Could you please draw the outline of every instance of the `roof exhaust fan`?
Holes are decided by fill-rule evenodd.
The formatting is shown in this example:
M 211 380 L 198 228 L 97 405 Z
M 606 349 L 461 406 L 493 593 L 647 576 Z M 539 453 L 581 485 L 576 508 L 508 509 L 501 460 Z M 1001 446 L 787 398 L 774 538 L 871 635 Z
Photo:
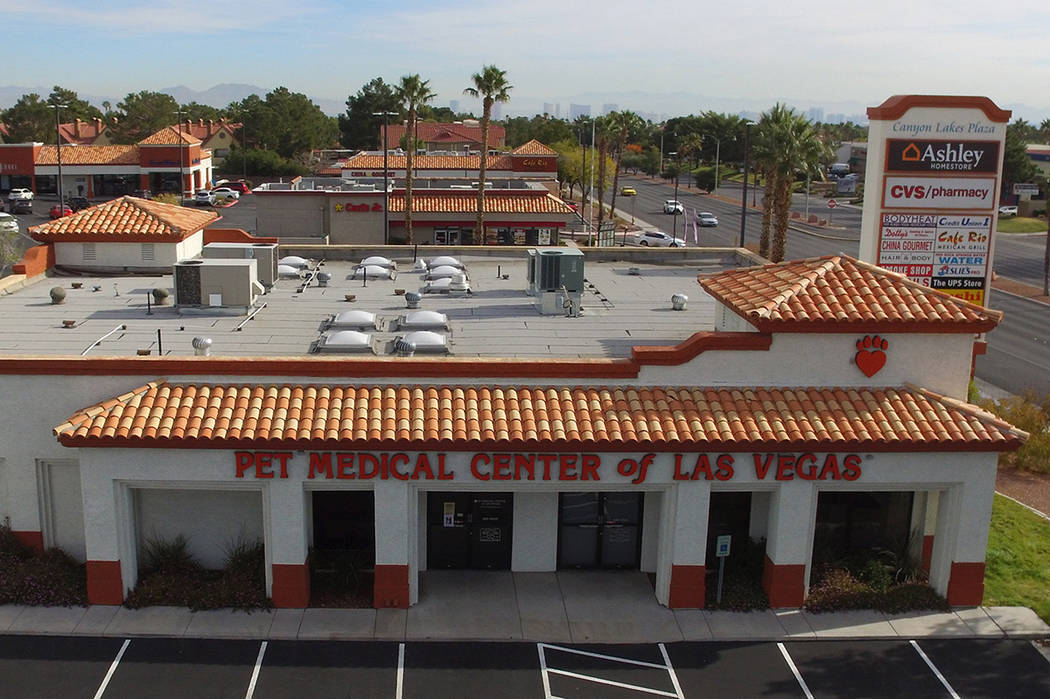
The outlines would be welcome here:
M 210 356 L 213 342 L 211 338 L 200 336 L 192 338 L 192 345 L 196 356 Z
M 672 310 L 677 311 L 685 311 L 688 300 L 688 296 L 680 293 L 672 294 L 671 300 Z

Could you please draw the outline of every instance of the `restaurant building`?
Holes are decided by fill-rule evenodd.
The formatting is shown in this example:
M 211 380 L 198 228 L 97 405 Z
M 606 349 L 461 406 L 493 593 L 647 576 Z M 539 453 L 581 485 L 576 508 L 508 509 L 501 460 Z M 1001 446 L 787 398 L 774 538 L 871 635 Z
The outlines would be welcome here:
M 70 289 L 62 306 L 46 303 L 48 287 L 66 282 L 53 277 L 0 297 L 6 343 L 0 362 L 0 394 L 19 402 L 0 421 L 0 513 L 25 542 L 62 547 L 87 564 L 88 594 L 92 603 L 119 604 L 135 585 L 144 541 L 183 535 L 202 563 L 218 566 L 229 541 L 259 539 L 265 544 L 268 591 L 277 607 L 305 607 L 311 600 L 310 556 L 323 548 L 353 551 L 373 577 L 375 607 L 410 607 L 425 593 L 419 581 L 432 569 L 555 571 L 567 569 L 631 570 L 652 575 L 655 599 L 672 608 L 702 608 L 716 562 L 715 537 L 730 535 L 734 552 L 751 545 L 764 547 L 761 583 L 774 607 L 798 607 L 804 601 L 816 557 L 907 537 L 911 554 L 928 568 L 931 585 L 954 605 L 979 605 L 998 453 L 1017 448 L 1027 435 L 965 401 L 976 334 L 993 331 L 1002 316 L 843 255 L 761 266 L 739 251 L 505 250 L 458 257 L 470 282 L 469 294 L 422 294 L 422 317 L 394 289 L 424 287 L 428 270 L 401 247 L 363 252 L 401 262 L 396 280 L 361 280 L 352 264 L 325 260 L 326 285 L 280 279 L 248 317 L 185 315 L 172 306 L 149 309 L 129 293 L 172 284 L 171 277 L 115 279 L 119 296 Z

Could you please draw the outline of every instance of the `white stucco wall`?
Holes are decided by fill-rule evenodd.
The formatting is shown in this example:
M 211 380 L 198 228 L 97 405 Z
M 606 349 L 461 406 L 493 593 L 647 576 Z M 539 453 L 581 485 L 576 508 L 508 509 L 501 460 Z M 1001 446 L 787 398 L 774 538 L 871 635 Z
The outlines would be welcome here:
M 84 521 L 79 463 L 68 461 L 40 463 L 40 482 L 43 489 L 43 504 L 44 513 L 42 530 L 45 546 L 61 548 L 78 561 L 85 561 L 85 542 Z
M 259 492 L 239 491 L 191 490 L 135 488 L 135 499 L 140 563 L 144 544 L 150 540 L 171 540 L 181 533 L 188 541 L 188 549 L 204 567 L 215 570 L 223 567 L 227 553 L 239 542 L 262 541 L 264 537 L 262 509 L 262 499 Z
M 558 517 L 558 504 L 559 498 L 557 492 L 516 492 L 513 499 L 513 525 L 512 570 L 538 572 L 555 570 L 557 565 Z
M 203 244 L 203 232 L 198 232 L 179 243 L 153 243 L 153 260 L 143 259 L 143 243 L 125 243 L 105 242 L 93 243 L 96 252 L 94 261 L 85 261 L 84 256 L 84 242 L 54 243 L 56 265 L 71 268 L 81 268 L 98 269 L 104 268 L 123 269 L 163 269 L 170 272 L 171 266 L 180 259 L 192 258 L 200 254 Z

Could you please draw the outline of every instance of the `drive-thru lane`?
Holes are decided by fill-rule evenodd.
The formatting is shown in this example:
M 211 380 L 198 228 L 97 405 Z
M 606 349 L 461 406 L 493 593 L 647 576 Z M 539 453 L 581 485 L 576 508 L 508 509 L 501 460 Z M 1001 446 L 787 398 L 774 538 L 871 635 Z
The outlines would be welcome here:
M 1002 697 L 1017 699 L 1050 697 L 1050 663 L 1027 640 L 933 640 L 736 642 L 684 642 L 664 644 L 595 645 L 494 642 L 265 641 L 134 638 L 126 643 L 122 638 L 0 636 L 0 697 L 18 699 L 23 697 L 154 698 L 214 697 L 304 699 L 308 697 L 392 697 L 396 699 L 443 697 L 535 697 L 543 699 L 638 699 L 658 697 L 760 696 L 767 697 Z

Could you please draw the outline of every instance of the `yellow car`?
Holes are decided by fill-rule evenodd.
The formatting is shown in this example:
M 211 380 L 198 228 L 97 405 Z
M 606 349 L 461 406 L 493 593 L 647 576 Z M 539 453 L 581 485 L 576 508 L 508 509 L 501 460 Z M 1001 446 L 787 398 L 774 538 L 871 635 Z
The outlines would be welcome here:
M 623 196 L 635 196 L 637 193 L 634 187 L 622 187 L 620 194 Z

